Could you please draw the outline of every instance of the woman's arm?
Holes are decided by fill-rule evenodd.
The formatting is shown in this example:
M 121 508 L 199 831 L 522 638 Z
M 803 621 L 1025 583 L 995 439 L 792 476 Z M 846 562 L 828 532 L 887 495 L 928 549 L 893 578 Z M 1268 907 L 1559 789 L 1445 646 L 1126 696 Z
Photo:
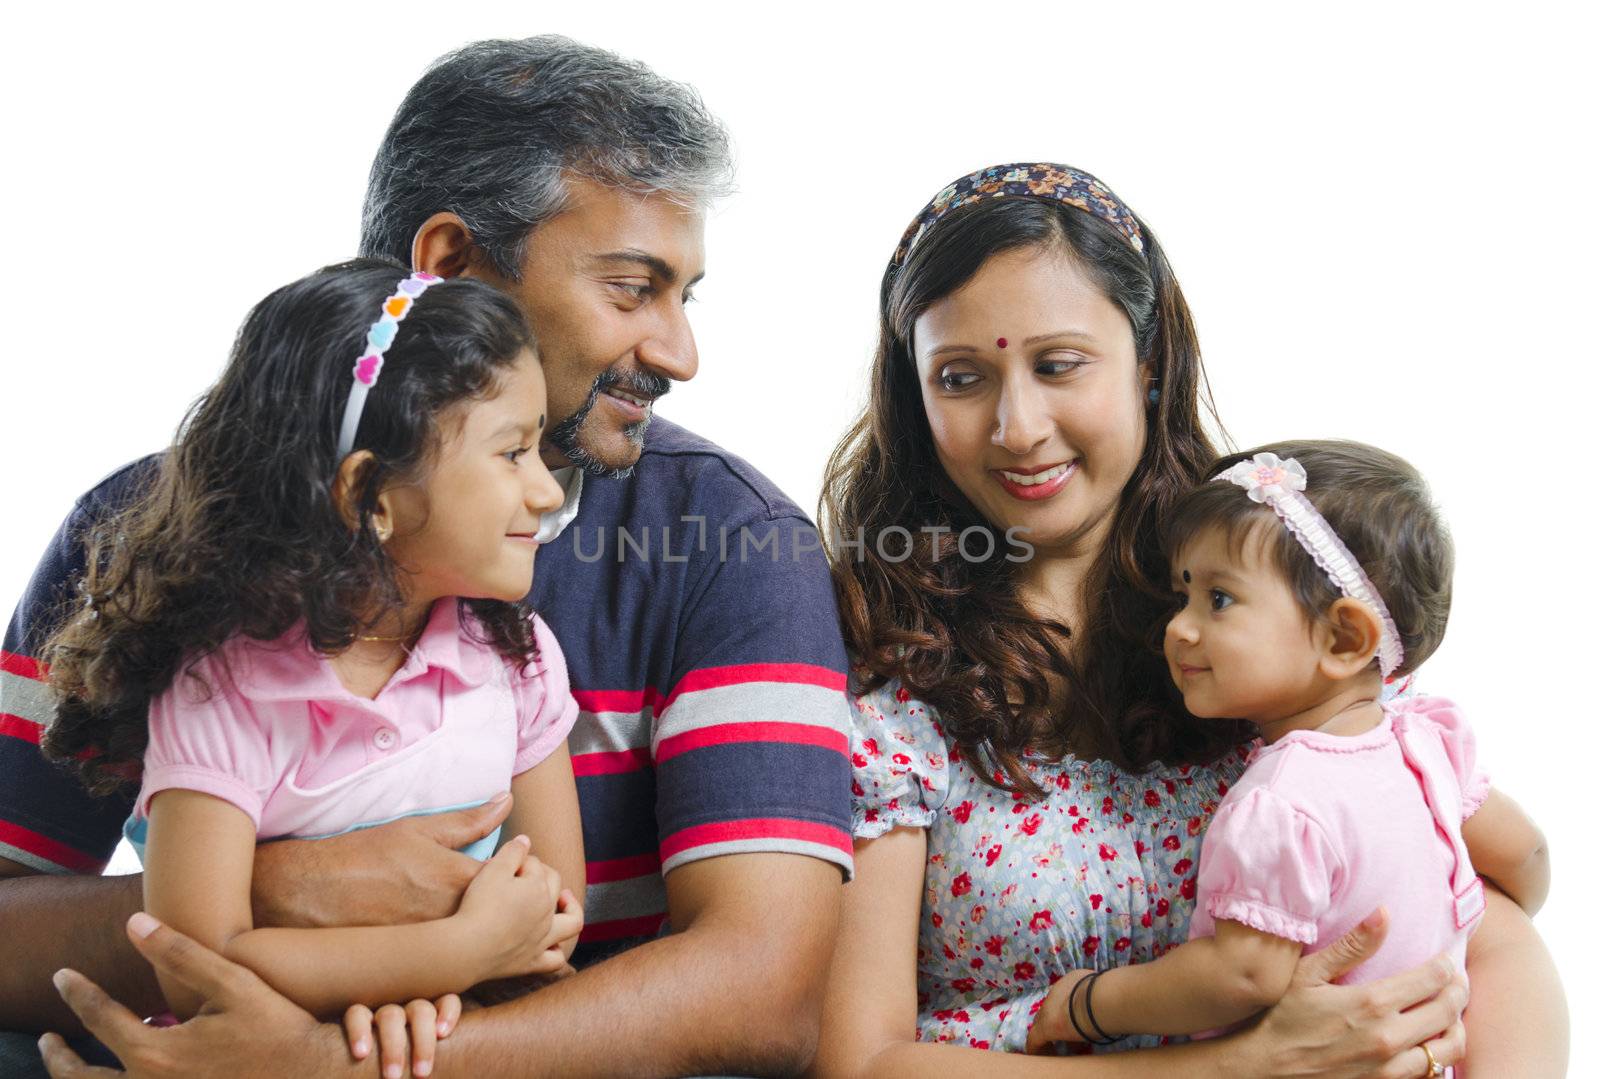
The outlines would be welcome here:
M 376 1005 L 462 990 L 479 980 L 529 972 L 540 964 L 559 888 L 555 872 L 527 858 L 525 841 L 502 848 L 468 888 L 459 912 L 449 918 L 407 925 L 320 929 L 253 929 L 249 896 L 255 829 L 248 816 L 230 803 L 195 791 L 163 790 L 152 799 L 144 884 L 148 911 L 255 972 L 291 1000 L 317 1015 L 335 1015 L 353 1002 Z M 179 1016 L 194 1015 L 204 1001 L 179 982 L 162 980 L 168 1003 Z
M 1281 999 L 1289 987 L 1304 946 L 1295 941 L 1264 933 L 1230 920 L 1218 920 L 1215 936 L 1191 940 L 1152 962 L 1110 969 L 1097 977 L 1092 986 L 1073 992 L 1073 988 L 1090 972 L 1073 972 L 1053 985 L 1029 1032 L 1029 1050 L 1052 1041 L 1082 1041 L 1076 1031 L 1094 1032 L 1087 1020 L 1092 1008 L 1093 1024 L 1102 1032 L 1119 1037 L 1131 1034 L 1192 1034 L 1229 1026 L 1252 1016 Z M 1079 1024 L 1075 1025 L 1067 1008 L 1074 1010 Z
M 544 760 L 512 779 L 513 804 L 502 838 L 522 834 L 531 838 L 533 857 L 558 872 L 561 886 L 571 892 L 574 901 L 562 911 L 572 915 L 571 934 L 559 944 L 564 960 L 569 959 L 576 945 L 581 927 L 581 904 L 585 894 L 586 868 L 577 790 L 568 747 L 564 742 Z
M 1467 962 L 1472 997 L 1466 1015 L 1468 1038 L 1466 1065 L 1470 1077 L 1565 1077 L 1569 1050 L 1569 1019 L 1565 997 L 1552 958 L 1526 913 L 1508 898 L 1493 889 L 1486 889 L 1487 906 L 1483 919 L 1468 943 Z
M 1425 1056 L 1416 1046 L 1427 1038 L 1441 1063 L 1459 1059 L 1465 1035 L 1457 1021 L 1466 996 L 1446 963 L 1434 963 L 1379 982 L 1349 987 L 1327 984 L 1374 952 L 1383 939 L 1381 923 L 1364 926 L 1336 944 L 1300 961 L 1290 990 L 1260 1023 L 1239 1035 L 1155 1050 L 1073 1058 L 1035 1057 L 916 1042 L 916 944 L 926 857 L 926 836 L 922 830 L 901 828 L 856 845 L 856 877 L 845 889 L 841 926 L 824 1000 L 821 1039 L 811 1074 L 826 1077 L 922 1076 L 949 1071 L 985 1076 L 1269 1077 L 1283 1075 L 1345 1079 L 1374 1076 L 1406 1079 L 1424 1072 Z
M 1529 816 L 1513 800 L 1492 788 L 1479 809 L 1463 822 L 1461 833 L 1475 869 L 1490 880 L 1531 916 L 1537 912 L 1547 898 L 1550 882 L 1550 863 L 1545 837 Z

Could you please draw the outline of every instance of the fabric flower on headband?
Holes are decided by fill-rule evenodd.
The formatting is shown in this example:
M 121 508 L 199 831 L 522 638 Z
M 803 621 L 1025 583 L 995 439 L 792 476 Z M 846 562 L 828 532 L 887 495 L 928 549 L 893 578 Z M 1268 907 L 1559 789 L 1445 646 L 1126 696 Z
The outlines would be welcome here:
M 1286 461 L 1271 452 L 1257 453 L 1253 458 L 1237 463 L 1221 477 L 1245 489 L 1250 499 L 1257 503 L 1264 503 L 1271 499 L 1280 497 L 1291 491 L 1301 492 L 1306 489 L 1307 475 L 1300 463 L 1292 458 Z

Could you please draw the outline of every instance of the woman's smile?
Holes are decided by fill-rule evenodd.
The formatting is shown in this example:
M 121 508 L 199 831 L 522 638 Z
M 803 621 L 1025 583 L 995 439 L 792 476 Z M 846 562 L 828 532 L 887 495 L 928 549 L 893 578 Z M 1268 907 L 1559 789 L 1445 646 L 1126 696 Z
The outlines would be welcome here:
M 1015 498 L 1027 501 L 1037 501 L 1049 498 L 1060 492 L 1077 472 L 1077 460 L 1032 468 L 992 469 L 991 473 L 1006 492 Z

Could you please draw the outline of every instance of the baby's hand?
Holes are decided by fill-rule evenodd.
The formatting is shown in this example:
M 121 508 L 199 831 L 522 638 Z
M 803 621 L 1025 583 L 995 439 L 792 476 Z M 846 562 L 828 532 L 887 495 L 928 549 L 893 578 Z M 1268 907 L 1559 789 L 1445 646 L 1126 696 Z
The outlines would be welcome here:
M 1075 970 L 1069 972 L 1055 982 L 1035 1013 L 1026 1042 L 1026 1052 L 1053 1056 L 1055 1042 L 1084 1042 L 1074 1027 L 1068 1012 L 1072 988 L 1094 972 L 1087 970 Z
M 413 1000 L 403 1008 L 396 1004 L 384 1005 L 375 1013 L 364 1005 L 352 1005 L 344 1015 L 343 1026 L 352 1056 L 357 1060 L 364 1060 L 371 1052 L 373 1024 L 376 1020 L 381 1072 L 385 1079 L 398 1079 L 405 1071 L 409 1047 L 410 1072 L 413 1076 L 424 1077 L 432 1072 L 436 1041 L 446 1038 L 454 1029 L 462 1011 L 461 998 L 455 994 L 448 994 L 435 1001 L 423 999 Z
M 467 928 L 467 935 L 483 958 L 483 966 L 473 981 L 484 981 L 533 973 L 552 973 L 566 964 L 566 958 L 559 945 L 580 932 L 583 913 L 569 893 L 561 891 L 559 873 L 529 854 L 529 842 L 525 836 L 516 836 L 487 861 L 464 893 L 456 916 Z

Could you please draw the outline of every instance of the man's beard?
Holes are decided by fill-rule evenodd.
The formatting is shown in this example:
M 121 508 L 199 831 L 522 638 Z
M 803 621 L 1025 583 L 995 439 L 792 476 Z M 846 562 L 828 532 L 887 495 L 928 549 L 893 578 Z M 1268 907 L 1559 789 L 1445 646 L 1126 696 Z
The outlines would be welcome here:
M 658 399 L 671 390 L 671 381 L 663 376 L 645 373 L 625 373 L 608 370 L 595 379 L 584 403 L 571 415 L 553 427 L 548 436 L 550 443 L 564 454 L 571 463 L 591 475 L 608 478 L 625 478 L 631 475 L 634 465 L 614 467 L 600 460 L 582 444 L 582 428 L 600 396 L 614 386 L 637 396 Z M 653 402 L 651 414 L 641 421 L 624 426 L 621 431 L 628 440 L 641 447 L 653 413 Z

